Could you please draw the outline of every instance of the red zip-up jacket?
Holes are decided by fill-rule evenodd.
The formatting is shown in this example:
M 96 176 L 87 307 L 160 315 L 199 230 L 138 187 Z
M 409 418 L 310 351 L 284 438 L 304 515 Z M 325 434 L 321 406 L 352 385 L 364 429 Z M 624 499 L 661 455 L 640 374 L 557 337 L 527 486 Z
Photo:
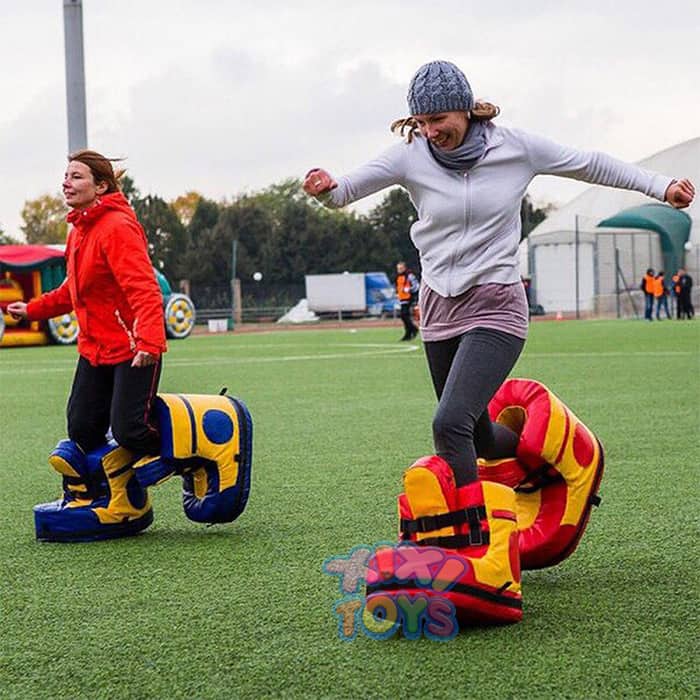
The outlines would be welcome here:
M 67 277 L 59 287 L 28 303 L 27 313 L 30 320 L 51 318 L 75 310 L 79 325 L 78 352 L 94 366 L 116 364 L 133 358 L 138 350 L 157 356 L 166 351 L 163 302 L 147 250 L 147 240 L 134 212 L 121 192 L 103 195 L 96 205 L 85 210 L 72 210 L 66 219 L 73 225 L 68 237 L 66 249 Z

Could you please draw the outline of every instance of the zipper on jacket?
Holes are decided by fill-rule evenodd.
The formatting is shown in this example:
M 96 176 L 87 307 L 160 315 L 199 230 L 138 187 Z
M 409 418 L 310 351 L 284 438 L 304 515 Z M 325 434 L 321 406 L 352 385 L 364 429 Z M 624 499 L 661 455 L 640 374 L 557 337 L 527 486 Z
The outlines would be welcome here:
M 466 237 L 468 229 L 469 216 L 470 210 L 469 183 L 469 175 L 468 171 L 463 172 L 464 194 L 463 223 L 463 229 L 462 238 Z M 450 268 L 450 278 L 448 282 L 448 294 L 450 294 L 453 290 L 452 282 L 454 275 L 456 260 L 456 251 L 457 247 L 456 245 L 452 255 L 452 260 Z
M 469 172 L 464 172 L 465 192 L 465 202 L 464 225 L 464 235 L 466 236 L 468 232 L 469 227 L 471 218 L 471 198 L 470 187 Z
M 128 337 L 131 351 L 136 351 L 136 343 L 134 338 L 134 334 L 129 330 L 121 316 L 121 315 L 118 309 L 115 309 L 114 312 L 116 318 L 118 322 L 126 333 Z

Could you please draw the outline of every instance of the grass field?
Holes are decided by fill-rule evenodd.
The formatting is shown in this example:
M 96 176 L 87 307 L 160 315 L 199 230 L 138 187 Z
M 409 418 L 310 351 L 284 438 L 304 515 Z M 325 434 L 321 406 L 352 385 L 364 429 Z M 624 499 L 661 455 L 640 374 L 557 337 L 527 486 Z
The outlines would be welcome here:
M 202 336 L 170 343 L 160 390 L 215 394 L 224 385 L 248 404 L 255 426 L 252 488 L 247 510 L 231 525 L 206 528 L 184 518 L 177 479 L 152 490 L 156 519 L 140 538 L 75 545 L 39 544 L 34 540 L 32 505 L 56 497 L 60 480 L 47 467 L 46 456 L 64 433 L 64 407 L 75 362 L 75 348 L 1 349 L 2 445 L 0 456 L 1 635 L 0 688 L 1 698 L 236 698 L 240 697 L 513 698 L 694 698 L 698 696 L 698 466 L 700 462 L 700 323 L 584 322 L 536 323 L 514 374 L 547 383 L 599 436 L 606 447 L 606 471 L 601 490 L 602 500 L 575 555 L 557 567 L 523 574 L 524 618 L 519 626 L 464 630 L 452 641 L 339 639 L 333 606 L 341 598 L 337 580 L 321 571 L 325 558 L 396 536 L 395 501 L 403 468 L 431 450 L 430 425 L 434 401 L 420 344 L 398 343 L 398 328 L 369 328 Z

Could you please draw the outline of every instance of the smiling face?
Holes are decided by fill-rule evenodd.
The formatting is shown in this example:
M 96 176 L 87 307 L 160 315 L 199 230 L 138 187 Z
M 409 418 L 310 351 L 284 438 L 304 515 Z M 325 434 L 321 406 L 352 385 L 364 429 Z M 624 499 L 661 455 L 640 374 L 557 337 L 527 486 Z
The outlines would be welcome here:
M 108 186 L 106 182 L 96 182 L 90 168 L 86 165 L 78 161 L 70 161 L 65 174 L 62 188 L 65 201 L 68 206 L 73 209 L 85 209 L 94 205 L 100 195 L 104 194 Z
M 413 115 L 422 135 L 430 141 L 433 146 L 446 151 L 453 150 L 462 144 L 468 130 L 469 120 L 466 111 L 450 111 L 441 113 Z

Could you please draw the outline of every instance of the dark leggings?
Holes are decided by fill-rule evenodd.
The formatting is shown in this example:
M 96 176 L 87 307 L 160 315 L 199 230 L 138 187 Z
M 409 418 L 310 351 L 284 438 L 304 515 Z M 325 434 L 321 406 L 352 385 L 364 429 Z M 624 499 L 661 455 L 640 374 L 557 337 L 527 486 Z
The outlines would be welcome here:
M 413 306 L 409 303 L 401 303 L 400 308 L 400 316 L 404 326 L 404 339 L 411 339 L 417 334 L 418 330 L 413 321 Z
M 115 365 L 92 366 L 85 358 L 80 357 L 78 363 L 67 408 L 68 436 L 87 453 L 104 443 L 107 431 L 111 425 L 113 437 L 123 447 L 142 454 L 158 454 L 160 450 L 160 439 L 158 431 L 152 421 L 151 406 L 156 394 L 161 370 L 161 363 L 139 368 L 131 367 L 131 360 Z
M 433 383 L 439 402 L 433 421 L 433 432 L 436 454 L 446 460 L 454 472 L 457 485 L 461 486 L 477 480 L 477 457 L 495 459 L 514 455 L 518 440 L 516 433 L 504 426 L 491 422 L 487 408 L 489 402 L 515 365 L 524 345 L 525 340 L 504 332 L 486 328 L 477 328 L 457 337 L 442 341 L 424 343 L 425 350 Z

